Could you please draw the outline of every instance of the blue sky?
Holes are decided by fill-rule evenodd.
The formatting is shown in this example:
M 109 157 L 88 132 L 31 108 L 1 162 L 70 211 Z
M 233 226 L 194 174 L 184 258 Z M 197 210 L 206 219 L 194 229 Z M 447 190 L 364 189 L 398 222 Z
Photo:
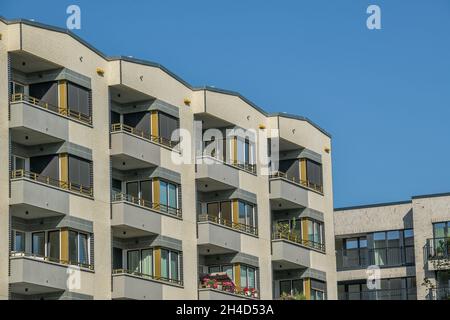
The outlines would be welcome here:
M 108 55 L 128 55 L 161 63 L 193 85 L 209 85 L 237 91 L 268 111 L 281 111 L 307 116 L 333 135 L 334 202 L 336 207 L 410 199 L 411 195 L 450 192 L 450 40 L 450 0 L 427 0 L 365 1 L 360 0 L 258 1 L 254 0 L 236 1 L 193 0 L 189 1 L 58 1 L 2 0 L 0 15 L 9 18 L 25 18 L 62 27 L 66 24 L 66 7 L 71 4 L 80 5 L 82 15 L 82 28 L 74 32 Z M 382 30 L 367 30 L 366 25 L 366 9 L 371 4 L 379 5 L 382 13 Z

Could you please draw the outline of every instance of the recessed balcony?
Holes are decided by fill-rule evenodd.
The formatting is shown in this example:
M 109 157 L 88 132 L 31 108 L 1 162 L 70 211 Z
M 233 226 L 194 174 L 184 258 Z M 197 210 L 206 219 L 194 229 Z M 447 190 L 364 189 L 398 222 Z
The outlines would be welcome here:
M 134 237 L 140 237 L 148 235 L 161 234 L 162 223 L 164 219 L 182 219 L 182 213 L 180 208 L 174 208 L 158 203 L 153 203 L 147 200 L 120 193 L 115 193 L 112 197 L 112 223 L 114 236 L 123 238 L 125 234 L 127 238 Z
M 11 269 L 10 283 L 12 293 L 24 295 L 44 294 L 53 292 L 68 291 L 81 293 L 87 295 L 93 295 L 94 287 L 93 288 L 94 278 L 93 266 L 89 265 L 71 265 L 66 261 L 19 252 L 13 252 L 10 257 Z
M 432 238 L 428 239 L 424 248 L 424 257 L 425 263 L 428 267 L 429 270 L 437 271 L 438 270 L 450 270 L 450 237 L 443 237 L 439 238 Z
M 171 290 L 179 291 L 183 290 L 183 282 L 180 280 L 169 279 L 140 273 L 122 269 L 113 270 L 112 280 L 113 282 L 113 286 L 112 299 L 153 300 L 161 300 L 165 298 L 164 291 Z

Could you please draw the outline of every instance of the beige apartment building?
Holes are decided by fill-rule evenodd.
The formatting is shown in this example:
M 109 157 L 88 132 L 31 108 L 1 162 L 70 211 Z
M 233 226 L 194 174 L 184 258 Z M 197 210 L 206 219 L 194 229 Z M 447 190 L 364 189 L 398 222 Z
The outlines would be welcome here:
M 280 113 L 270 115 L 237 93 L 207 87 L 195 88 L 158 64 L 126 57 L 108 57 L 68 31 L 30 21 L 0 19 L 0 107 L 3 111 L 0 116 L 0 182 L 0 297 L 4 299 L 276 299 L 280 298 L 337 299 L 331 156 L 331 137 L 307 118 Z M 339 233 L 347 232 L 337 223 Z
M 450 193 L 429 195 L 415 196 L 408 201 L 335 209 L 335 223 L 338 291 L 338 298 L 344 300 L 449 300 L 450 293 Z M 368 288 L 368 277 L 373 281 L 374 274 L 368 270 L 369 266 L 375 266 L 379 268 L 376 278 L 380 279 L 376 288 L 370 280 Z

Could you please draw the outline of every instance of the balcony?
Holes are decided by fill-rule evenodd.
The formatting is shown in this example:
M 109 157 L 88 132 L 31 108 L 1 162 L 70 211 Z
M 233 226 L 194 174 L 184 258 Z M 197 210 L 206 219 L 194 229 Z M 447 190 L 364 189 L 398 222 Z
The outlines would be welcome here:
M 198 245 L 203 249 L 210 254 L 219 254 L 237 252 L 241 251 L 241 244 L 245 241 L 244 237 L 256 237 L 258 233 L 257 227 L 255 227 L 233 222 L 213 216 L 205 214 L 198 215 Z
M 48 257 L 43 257 L 21 252 L 12 252 L 10 257 L 11 269 L 10 283 L 12 293 L 23 294 L 27 295 L 40 294 L 63 291 L 70 291 L 82 293 L 88 295 L 93 295 L 93 289 L 94 278 L 93 265 L 77 264 L 71 262 L 53 259 Z
M 278 171 L 277 171 L 270 174 L 269 179 L 283 179 L 290 182 L 307 189 L 323 194 L 323 186 L 315 184 L 310 181 L 306 180 L 303 180 L 297 177 L 288 178 L 286 174 L 286 173 Z
M 198 275 L 200 280 L 198 292 L 199 294 L 199 300 L 254 300 L 259 299 L 259 292 L 255 289 L 243 288 L 245 289 L 237 288 L 234 283 L 226 273 L 222 272 L 221 273 L 203 274 Z
M 450 238 L 432 238 L 428 239 L 424 248 L 424 254 L 425 264 L 427 264 L 429 270 L 450 270 Z
M 36 107 L 54 114 L 60 117 L 68 119 L 77 121 L 84 124 L 92 125 L 92 117 L 70 109 L 68 108 L 63 108 L 49 104 L 50 103 L 43 102 L 36 98 L 32 97 L 19 93 L 20 94 L 15 94 L 11 96 L 11 110 L 13 113 L 13 109 L 16 104 L 21 105 L 30 105 Z
M 140 273 L 122 269 L 113 270 L 112 280 L 113 278 L 113 286 L 112 299 L 155 300 L 161 300 L 165 298 L 164 291 L 170 287 L 180 292 L 183 288 L 183 282 L 180 280 L 169 279 Z
M 69 181 L 67 182 L 59 180 L 45 176 L 35 173 L 23 170 L 16 170 L 11 172 L 11 181 L 20 180 L 26 180 L 45 185 L 57 188 L 71 192 L 77 194 L 89 197 L 93 197 L 93 188 L 73 183 Z
M 112 219 L 111 224 L 114 228 L 115 236 L 121 237 L 125 234 L 129 237 L 138 237 L 145 236 L 149 234 L 161 234 L 162 220 L 166 218 L 171 219 L 171 218 L 182 219 L 182 214 L 181 209 L 167 206 L 157 203 L 153 203 L 149 201 L 121 193 L 115 193 L 112 197 Z
M 441 287 L 430 289 L 429 290 L 426 298 L 429 300 L 450 300 L 450 287 L 446 286 L 441 286 Z
M 338 294 L 338 300 L 417 300 L 417 295 L 416 288 L 403 288 L 399 289 L 379 290 L 374 290 L 351 292 L 342 292 Z
M 403 247 L 398 247 L 382 248 L 370 249 L 366 248 L 352 249 L 337 250 L 336 254 L 337 256 L 337 270 L 340 271 L 362 269 L 364 269 L 371 265 L 376 265 L 383 268 L 407 266 L 411 266 L 415 264 L 414 250 L 414 246 L 405 246 Z
M 311 267 L 311 262 L 317 258 L 325 253 L 325 245 L 311 241 L 302 239 L 296 235 L 290 234 L 273 233 L 272 238 L 272 260 L 274 263 L 274 270 L 283 270 L 305 268 Z
M 269 175 L 270 193 L 271 207 L 273 210 L 286 209 L 295 209 L 304 208 L 308 207 L 308 203 L 309 195 L 308 196 L 309 189 L 305 188 L 300 184 L 277 175 Z
M 199 191 L 209 191 L 224 190 L 239 187 L 239 173 L 238 168 L 222 161 L 222 160 L 212 157 L 205 156 L 197 158 L 196 171 L 196 180 L 199 182 L 198 187 Z

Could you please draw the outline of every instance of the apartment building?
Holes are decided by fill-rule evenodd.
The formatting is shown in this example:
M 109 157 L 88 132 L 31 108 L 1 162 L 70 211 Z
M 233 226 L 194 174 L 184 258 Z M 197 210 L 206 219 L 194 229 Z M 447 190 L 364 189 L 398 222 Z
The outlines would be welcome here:
M 9 299 L 276 299 L 282 296 L 312 299 L 337 299 L 331 159 L 331 139 L 329 134 L 306 118 L 281 113 L 269 114 L 237 93 L 206 87 L 197 89 L 158 64 L 126 57 L 108 57 L 68 31 L 30 21 L 0 19 L 0 107 L 3 111 L 0 118 L 0 186 L 0 298 Z M 265 173 L 263 158 L 272 159 Z
M 450 246 L 450 194 L 435 194 L 411 197 L 408 201 L 335 209 L 335 241 L 337 264 L 338 298 L 344 300 L 445 300 L 450 299 Z M 375 287 L 374 278 L 381 279 Z M 374 267 L 380 269 L 374 271 Z

